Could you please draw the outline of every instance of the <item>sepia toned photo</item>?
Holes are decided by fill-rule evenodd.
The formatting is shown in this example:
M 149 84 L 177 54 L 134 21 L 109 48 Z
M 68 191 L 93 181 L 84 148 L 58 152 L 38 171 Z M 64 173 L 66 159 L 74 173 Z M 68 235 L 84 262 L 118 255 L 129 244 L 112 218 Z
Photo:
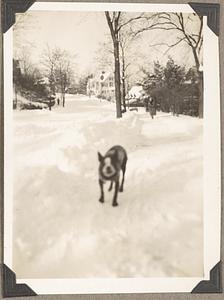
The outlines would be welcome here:
M 205 268 L 205 207 L 205 191 L 208 181 L 209 166 L 205 163 L 205 145 L 208 140 L 206 120 L 210 115 L 205 97 L 209 80 L 204 58 L 206 44 L 207 20 L 190 9 L 153 9 L 121 7 L 117 3 L 113 10 L 109 7 L 102 8 L 65 10 L 61 9 L 30 9 L 23 13 L 16 14 L 16 21 L 11 30 L 12 97 L 8 103 L 10 114 L 10 143 L 12 159 L 10 163 L 11 188 L 10 233 L 10 266 L 20 282 L 36 282 L 40 280 L 70 279 L 85 280 L 140 280 L 157 278 L 161 280 L 166 278 L 177 279 L 204 278 L 208 272 Z M 147 291 L 139 286 L 136 291 Z

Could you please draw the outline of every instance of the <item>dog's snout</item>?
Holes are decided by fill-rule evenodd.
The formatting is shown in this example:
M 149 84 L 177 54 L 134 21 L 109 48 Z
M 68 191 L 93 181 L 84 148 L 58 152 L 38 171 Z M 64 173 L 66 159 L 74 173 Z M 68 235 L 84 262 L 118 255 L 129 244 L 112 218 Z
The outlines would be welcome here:
M 110 166 L 107 166 L 106 169 L 106 170 L 109 174 L 112 170 Z

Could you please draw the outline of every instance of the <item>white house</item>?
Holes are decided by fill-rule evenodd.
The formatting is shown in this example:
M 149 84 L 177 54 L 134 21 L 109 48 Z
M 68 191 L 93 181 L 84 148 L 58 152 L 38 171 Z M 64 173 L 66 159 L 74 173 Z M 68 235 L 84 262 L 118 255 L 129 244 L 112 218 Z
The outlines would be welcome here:
M 139 85 L 135 85 L 137 86 L 133 86 L 128 93 L 128 98 L 131 99 L 129 98 L 133 99 L 137 99 L 141 98 L 141 97 L 143 93 L 143 87 Z
M 112 73 L 101 71 L 103 72 L 97 74 L 88 80 L 87 85 L 87 92 L 89 96 L 94 95 L 112 101 L 114 101 L 115 97 L 114 75 Z

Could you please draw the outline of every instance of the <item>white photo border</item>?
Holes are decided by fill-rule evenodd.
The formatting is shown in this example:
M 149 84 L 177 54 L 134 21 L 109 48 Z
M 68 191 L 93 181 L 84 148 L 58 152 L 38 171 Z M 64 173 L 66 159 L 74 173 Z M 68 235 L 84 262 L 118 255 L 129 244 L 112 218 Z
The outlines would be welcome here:
M 17 283 L 26 283 L 38 294 L 86 294 L 143 293 L 190 292 L 202 280 L 209 280 L 209 271 L 220 261 L 221 219 L 221 145 L 220 100 L 219 57 L 219 38 L 211 31 L 207 25 L 207 17 L 204 17 L 204 100 L 204 123 L 203 148 L 204 162 L 203 166 L 204 170 L 204 191 L 203 204 L 204 220 L 203 224 L 204 228 L 204 268 L 204 276 L 195 278 L 143 278 L 99 279 L 17 279 Z M 11 100 L 13 96 L 12 79 L 13 36 L 11 27 L 4 35 L 4 132 L 5 139 L 4 142 L 4 263 L 12 269 L 12 209 L 13 187 L 12 133 L 13 121 Z M 193 9 L 187 4 L 111 3 L 83 3 L 44 2 L 36 2 L 31 6 L 30 10 L 35 11 L 45 10 L 74 11 L 103 11 L 107 10 L 160 12 L 162 11 L 173 12 L 194 13 Z

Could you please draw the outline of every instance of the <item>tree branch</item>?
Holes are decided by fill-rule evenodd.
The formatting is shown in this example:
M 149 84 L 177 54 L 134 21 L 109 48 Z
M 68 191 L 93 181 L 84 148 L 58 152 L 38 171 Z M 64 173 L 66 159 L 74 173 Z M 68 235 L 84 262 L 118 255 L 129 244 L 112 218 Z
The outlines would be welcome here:
M 158 43 L 151 45 L 153 44 L 149 45 L 150 47 L 161 46 L 167 46 L 169 48 L 175 47 L 176 46 L 181 43 L 181 42 L 185 40 L 185 37 L 184 37 L 180 39 L 175 43 L 170 45 L 166 43 Z
M 114 26 L 115 36 L 119 31 L 119 27 L 118 26 L 121 13 L 122 12 L 118 12 L 117 16 L 114 21 Z
M 119 25 L 118 30 L 119 30 L 123 27 L 134 21 L 138 20 L 143 18 L 144 14 L 143 12 L 142 14 L 136 17 L 132 18 L 128 20 L 122 24 L 120 24 L 120 27 Z
M 198 41 L 196 43 L 196 48 L 197 48 L 199 44 L 202 39 L 202 35 L 203 23 L 203 17 L 202 16 L 198 17 L 200 18 L 200 27 L 198 37 Z
M 115 30 L 114 30 L 112 21 L 110 15 L 108 11 L 105 12 L 105 13 L 107 21 L 111 34 L 113 41 L 114 43 L 116 38 L 115 35 Z
M 135 32 L 133 32 L 133 36 L 135 37 L 139 34 L 146 31 L 151 30 L 167 30 L 165 31 L 174 30 L 179 30 L 179 29 L 171 27 L 158 27 L 148 26 L 150 27 L 146 27 L 139 30 Z

